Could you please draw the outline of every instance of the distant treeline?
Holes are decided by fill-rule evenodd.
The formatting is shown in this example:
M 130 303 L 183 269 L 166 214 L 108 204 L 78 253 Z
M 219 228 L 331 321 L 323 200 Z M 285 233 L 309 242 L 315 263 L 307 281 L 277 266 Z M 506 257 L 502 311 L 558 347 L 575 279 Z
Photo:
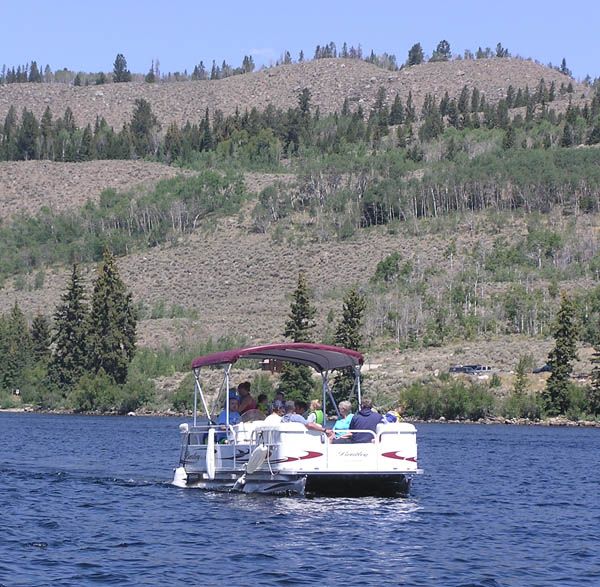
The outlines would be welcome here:
M 556 92 L 542 81 L 534 91 L 509 88 L 506 98 L 491 105 L 480 92 L 465 87 L 457 99 L 444 96 L 440 103 L 428 95 L 418 118 L 410 93 L 405 105 L 397 94 L 389 106 L 383 88 L 368 117 L 359 106 L 353 112 L 346 100 L 341 112 L 323 117 L 311 107 L 309 90 L 301 91 L 297 107 L 282 111 L 270 106 L 260 113 L 255 109 L 225 117 L 222 113 L 206 114 L 199 124 L 169 125 L 164 136 L 147 100 L 138 99 L 132 120 L 116 133 L 103 119 L 82 129 L 76 125 L 71 110 L 55 121 L 48 107 L 40 123 L 25 109 L 19 122 L 12 107 L 0 132 L 0 159 L 43 159 L 63 161 L 144 158 L 190 165 L 223 167 L 232 173 L 205 171 L 196 178 L 180 178 L 159 183 L 153 192 L 126 196 L 107 189 L 98 204 L 90 203 L 79 211 L 57 214 L 45 209 L 33 217 L 19 217 L 0 225 L 0 275 L 29 272 L 55 262 L 97 260 L 106 245 L 119 254 L 173 240 L 199 226 L 207 216 L 217 213 L 237 214 L 245 197 L 238 170 L 298 170 L 295 186 L 272 185 L 261 192 L 252 213 L 255 230 L 264 232 L 296 211 L 319 219 L 320 238 L 347 238 L 360 228 L 424 218 L 439 218 L 455 212 L 518 210 L 544 213 L 557 204 L 577 212 L 600 211 L 600 149 L 572 149 L 572 145 L 600 143 L 600 93 L 582 107 L 569 105 L 565 113 L 557 114 L 547 106 Z M 510 111 L 519 106 L 524 112 Z
M 153 60 L 147 74 L 132 74 L 127 68 L 127 62 L 124 54 L 117 54 L 111 75 L 105 72 L 89 73 L 71 71 L 66 68 L 53 71 L 49 65 L 42 67 L 35 61 L 15 66 L 3 66 L 0 72 L 0 84 L 25 83 L 60 83 L 78 86 L 87 85 L 101 85 L 112 82 L 144 81 L 148 83 L 196 80 L 217 80 L 254 71 L 255 65 L 252 55 L 245 55 L 240 66 L 232 66 L 224 60 L 220 63 L 213 59 L 210 68 L 201 61 L 189 70 L 161 73 L 159 59 Z M 312 59 L 338 58 L 362 60 L 382 68 L 393 71 L 426 62 L 432 62 L 464 59 L 465 60 L 512 57 L 510 52 L 498 42 L 495 49 L 478 47 L 477 51 L 465 50 L 463 54 L 453 55 L 450 45 L 447 40 L 441 40 L 430 56 L 426 55 L 420 43 L 415 43 L 409 50 L 406 60 L 402 62 L 392 53 L 377 54 L 372 50 L 366 54 L 361 45 L 356 46 L 343 43 L 339 50 L 334 42 L 316 46 Z M 290 64 L 295 62 L 289 50 L 284 50 L 273 66 Z M 559 66 L 547 65 L 568 76 L 572 75 L 564 58 Z M 302 49 L 298 55 L 296 62 L 300 63 L 309 60 Z M 592 80 L 588 74 L 583 83 L 591 84 Z
M 508 87 L 506 96 L 495 104 L 488 102 L 481 91 L 465 86 L 458 98 L 450 98 L 447 92 L 439 102 L 431 94 L 426 96 L 420 114 L 416 111 L 410 91 L 405 104 L 397 93 L 389 102 L 384 88 L 380 88 L 372 111 L 365 113 L 360 104 L 354 108 L 346 98 L 340 113 L 322 117 L 318 109 L 312 108 L 310 90 L 300 91 L 297 107 L 282 110 L 270 105 L 261 113 L 256 109 L 226 116 L 217 109 L 210 120 L 208 109 L 200 123 L 188 121 L 183 127 L 172 122 L 164 132 L 146 99 L 137 99 L 131 121 L 116 132 L 103 118 L 97 118 L 94 126 L 79 127 L 70 108 L 66 109 L 62 117 L 56 118 L 48 106 L 40 120 L 29 110 L 23 109 L 19 119 L 15 107 L 11 106 L 0 129 L 0 160 L 27 160 L 82 161 L 100 159 L 126 159 L 151 158 L 169 163 L 178 159 L 189 161 L 194 152 L 213 151 L 223 158 L 241 159 L 247 164 L 257 166 L 277 166 L 282 157 L 296 155 L 300 148 L 315 148 L 322 152 L 337 152 L 346 144 L 363 144 L 370 149 L 377 149 L 383 144 L 407 151 L 409 157 L 417 161 L 423 158 L 422 144 L 435 139 L 450 127 L 458 129 L 499 128 L 507 132 L 504 144 L 507 149 L 515 146 L 515 133 L 522 128 L 528 129 L 536 122 L 545 124 L 550 130 L 544 134 L 544 147 L 600 143 L 600 128 L 597 120 L 600 109 L 599 92 L 582 108 L 569 106 L 566 115 L 557 114 L 547 106 L 559 95 L 573 92 L 572 84 L 556 89 L 554 82 L 548 87 L 542 79 L 535 90 Z M 524 107 L 526 112 L 511 115 L 510 109 Z M 396 138 L 388 138 L 393 129 Z

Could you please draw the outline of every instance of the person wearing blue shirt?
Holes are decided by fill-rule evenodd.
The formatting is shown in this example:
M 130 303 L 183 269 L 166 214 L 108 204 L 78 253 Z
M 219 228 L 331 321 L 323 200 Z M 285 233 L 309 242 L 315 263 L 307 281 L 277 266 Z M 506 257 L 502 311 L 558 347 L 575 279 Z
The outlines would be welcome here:
M 341 417 L 334 423 L 333 430 L 335 434 L 333 441 L 335 443 L 344 443 L 349 441 L 351 437 L 349 430 L 353 415 L 351 412 L 351 403 L 348 401 L 341 401 L 338 406 Z
M 328 436 L 332 435 L 332 431 L 326 428 L 322 425 L 315 422 L 309 422 L 301 415 L 296 413 L 296 404 L 292 401 L 285 401 L 285 413 L 281 419 L 281 423 L 300 423 L 310 430 L 314 430 L 325 433 Z
M 239 424 L 241 417 L 239 413 L 239 403 L 238 398 L 234 397 L 229 399 L 229 424 L 232 425 Z M 227 425 L 227 417 L 226 408 L 223 408 L 217 419 L 217 424 L 223 428 Z M 216 441 L 221 442 L 227 438 L 227 433 L 218 433 L 216 436 Z
M 350 425 L 350 430 L 363 430 L 366 432 L 353 432 L 351 440 L 354 443 L 363 443 L 374 442 L 375 435 L 365 431 L 376 432 L 377 426 L 383 419 L 380 414 L 372 410 L 372 401 L 368 398 L 363 398 L 361 404 L 361 408 L 359 412 L 353 416 Z

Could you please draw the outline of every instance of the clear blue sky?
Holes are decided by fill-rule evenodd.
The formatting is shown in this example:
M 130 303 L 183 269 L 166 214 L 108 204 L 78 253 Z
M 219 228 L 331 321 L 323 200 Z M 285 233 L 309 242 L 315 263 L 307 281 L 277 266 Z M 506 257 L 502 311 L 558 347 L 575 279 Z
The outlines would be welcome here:
M 81 71 L 111 71 L 116 53 L 124 53 L 131 72 L 146 73 L 153 59 L 159 58 L 161 72 L 191 70 L 201 59 L 209 68 L 213 59 L 238 67 L 246 54 L 252 54 L 257 65 L 273 63 L 287 49 L 295 60 L 301 48 L 307 57 L 313 56 L 316 45 L 334 41 L 339 49 L 344 41 L 356 45 L 361 44 L 365 52 L 393 53 L 403 62 L 411 45 L 418 41 L 429 55 L 441 39 L 448 40 L 454 54 L 500 43 L 512 53 L 559 65 L 564 56 L 576 78 L 600 77 L 600 3 L 595 0 L 545 1 L 536 0 L 470 1 L 450 0 L 370 1 L 284 0 L 207 2 L 202 0 L 0 0 L 2 27 L 0 34 L 0 65 L 14 66 L 35 60 L 42 66 L 49 64 L 53 70 L 65 67 Z

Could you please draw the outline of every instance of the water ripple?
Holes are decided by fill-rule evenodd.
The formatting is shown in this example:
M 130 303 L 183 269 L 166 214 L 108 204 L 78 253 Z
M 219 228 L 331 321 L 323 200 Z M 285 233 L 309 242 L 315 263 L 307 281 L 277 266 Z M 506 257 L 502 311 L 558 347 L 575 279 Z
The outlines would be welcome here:
M 405 498 L 295 498 L 211 493 L 173 488 L 169 480 L 178 454 L 177 422 L 164 418 L 87 418 L 0 414 L 0 507 L 0 587 L 111 585 L 136 586 L 187 583 L 194 585 L 300 585 L 315 582 L 353 585 L 462 586 L 486 587 L 600 585 L 600 563 L 596 548 L 600 518 L 600 432 L 594 430 L 438 425 L 419 425 L 419 447 L 425 475 L 415 481 L 411 495 Z

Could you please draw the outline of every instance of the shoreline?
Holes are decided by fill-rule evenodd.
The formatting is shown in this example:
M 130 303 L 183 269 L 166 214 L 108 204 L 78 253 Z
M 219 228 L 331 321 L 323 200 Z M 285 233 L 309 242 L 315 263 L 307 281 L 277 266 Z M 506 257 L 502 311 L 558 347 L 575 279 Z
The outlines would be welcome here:
M 498 415 L 477 420 L 448 420 L 444 417 L 428 420 L 421 420 L 408 417 L 401 421 L 416 424 L 453 424 L 476 425 L 499 425 L 553 427 L 588 428 L 600 428 L 600 420 L 569 420 L 562 416 L 558 416 L 541 420 L 533 420 L 517 418 L 507 418 Z M 0 408 L 0 414 L 5 413 L 33 414 L 56 415 L 118 417 L 169 417 L 188 418 L 192 417 L 192 413 L 178 413 L 169 411 L 161 412 L 130 412 L 126 414 L 88 412 L 84 413 L 78 413 L 68 410 L 36 410 L 30 407 L 22 407 L 18 408 Z

